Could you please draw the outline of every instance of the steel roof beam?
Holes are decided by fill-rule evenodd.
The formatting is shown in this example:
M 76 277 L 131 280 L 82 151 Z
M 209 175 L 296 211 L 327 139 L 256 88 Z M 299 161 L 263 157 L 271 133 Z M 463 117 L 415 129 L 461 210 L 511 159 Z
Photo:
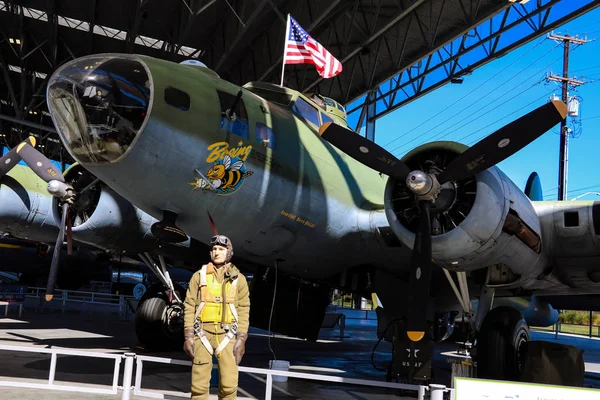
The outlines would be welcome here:
M 390 30 L 398 23 L 408 16 L 422 4 L 427 0 L 415 0 L 412 4 L 396 17 L 373 35 L 368 38 L 360 45 L 348 54 L 344 56 L 340 61 L 343 64 L 353 57 L 358 54 L 382 35 L 386 33 Z M 310 85 L 302 91 L 308 91 L 322 80 L 322 78 L 319 78 Z
M 228 47 L 228 51 L 224 53 L 217 64 L 213 69 L 218 72 L 220 68 L 227 60 L 232 53 L 238 50 L 237 47 L 240 41 L 246 36 L 248 31 L 256 19 L 261 13 L 268 0 L 262 0 L 255 8 L 253 12 L 246 22 L 244 26 L 238 33 L 232 44 Z
M 378 102 L 388 100 L 385 109 L 378 103 L 378 110 L 374 118 L 378 119 L 421 96 L 432 91 L 449 82 L 454 78 L 464 75 L 555 28 L 599 6 L 600 2 L 590 0 L 568 13 L 561 7 L 553 8 L 560 0 L 540 0 L 524 5 L 518 4 L 491 18 L 501 19 L 499 27 L 495 29 L 493 24 L 486 24 L 487 20 L 440 49 L 449 56 L 444 58 L 436 50 L 379 86 L 381 94 L 372 101 Z M 533 25 L 538 27 L 527 35 L 521 35 L 519 39 L 499 48 L 500 39 L 505 33 L 524 26 L 531 30 Z M 361 120 L 364 108 L 368 105 L 368 96 L 364 95 L 347 108 L 349 118 Z M 468 60 L 469 66 L 463 68 L 458 62 L 470 53 L 475 56 L 478 49 L 488 52 L 474 61 Z M 468 38 L 477 34 L 484 34 L 482 39 L 471 45 L 466 45 Z M 419 71 L 416 75 L 412 75 L 406 78 L 403 73 L 415 68 Z M 539 15 L 539 24 L 531 24 L 531 20 Z M 548 23 L 551 11 L 555 11 L 553 22 Z M 434 77 L 433 72 L 438 74 L 445 69 L 445 73 L 439 78 Z M 424 61 L 428 68 L 420 68 Z M 416 85 L 412 91 L 406 89 Z M 484 32 L 486 25 L 489 32 Z M 404 96 L 397 96 L 402 92 Z M 355 113 L 360 112 L 360 117 Z M 444 68 L 450 66 L 449 70 Z M 490 46 L 485 47 L 489 42 Z
M 7 85 L 15 113 L 20 119 L 21 115 L 21 111 L 18 106 L 17 100 L 13 86 L 8 71 L 8 66 L 6 62 L 5 64 L 4 58 L 0 50 L 0 64 L 2 68 L 2 71 L 5 83 Z

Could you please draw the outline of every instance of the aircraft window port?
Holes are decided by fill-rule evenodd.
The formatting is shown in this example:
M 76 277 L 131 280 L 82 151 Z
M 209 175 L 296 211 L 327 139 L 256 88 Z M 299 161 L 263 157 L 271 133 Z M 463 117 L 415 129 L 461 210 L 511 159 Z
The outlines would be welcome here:
M 325 113 L 321 113 L 321 115 L 322 123 L 325 124 L 327 122 L 334 122 L 333 119 L 326 114 Z
M 578 211 L 568 211 L 564 212 L 564 226 L 567 227 L 575 227 L 579 226 L 579 216 Z
M 257 95 L 270 102 L 278 104 L 283 106 L 288 107 L 292 100 L 293 96 L 285 93 L 281 93 L 263 89 L 256 88 L 252 88 L 247 90 L 249 90 Z
M 275 139 L 274 134 L 271 128 L 262 123 L 257 122 L 255 126 L 256 136 L 256 140 L 262 143 L 266 147 L 271 148 L 269 149 L 274 149 L 275 143 Z
M 180 110 L 184 111 L 188 111 L 190 108 L 190 99 L 189 95 L 185 92 L 181 90 L 171 87 L 167 87 L 164 92 L 164 99 L 167 104 Z
M 221 109 L 221 128 L 229 132 L 248 140 L 249 136 L 248 129 L 248 115 L 243 101 L 243 97 L 236 101 L 237 94 L 231 94 L 217 90 L 219 97 Z M 234 106 L 233 114 L 230 109 Z
M 321 125 L 319 119 L 319 113 L 316 108 L 311 105 L 300 97 L 298 97 L 293 106 L 291 110 L 301 117 L 315 125 L 317 127 Z

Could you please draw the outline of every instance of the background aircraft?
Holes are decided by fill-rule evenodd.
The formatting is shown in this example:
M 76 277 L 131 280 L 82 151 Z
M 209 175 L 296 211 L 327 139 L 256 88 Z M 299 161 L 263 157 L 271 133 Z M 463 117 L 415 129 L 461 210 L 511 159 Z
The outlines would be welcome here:
M 211 213 L 219 231 L 233 239 L 237 266 L 257 269 L 252 284 L 252 325 L 265 328 L 276 288 L 276 301 L 272 330 L 312 339 L 317 335 L 333 285 L 364 294 L 376 293 L 383 303 L 378 313 L 381 334 L 385 336 L 392 321 L 398 320 L 398 346 L 427 349 L 433 339 L 446 339 L 450 312 L 462 311 L 470 318 L 472 331 L 478 342 L 477 360 L 479 376 L 512 380 L 519 372 L 519 358 L 530 334 L 521 312 L 513 307 L 492 307 L 494 297 L 598 293 L 598 287 L 591 277 L 597 264 L 596 208 L 592 202 L 533 202 L 494 165 L 534 140 L 566 116 L 565 104 L 550 102 L 470 147 L 445 141 L 426 144 L 410 152 L 400 160 L 346 128 L 344 108 L 332 100 L 318 95 L 310 96 L 270 84 L 250 83 L 241 88 L 222 80 L 205 66 L 181 65 L 142 56 L 96 55 L 66 63 L 49 80 L 47 102 L 65 147 L 84 168 L 142 211 L 159 221 L 151 225 L 151 232 L 163 242 L 178 243 L 194 238 L 203 242 L 213 235 L 207 212 Z M 68 209 L 83 190 L 57 171 L 26 142 L 1 159 L 20 156 L 45 182 L 62 207 Z M 182 294 L 171 286 L 172 297 L 165 288 L 147 292 L 138 309 L 140 315 L 162 315 L 179 301 Z M 400 365 L 393 373 L 417 379 L 429 378 L 428 351 L 422 351 L 405 366 Z M 175 332 L 177 327 L 153 325 L 154 333 L 140 339 L 150 345 L 164 340 L 164 331 Z M 540 306 L 537 317 L 549 325 L 554 322 L 547 313 L 548 307 Z M 478 313 L 474 314 L 470 298 L 479 294 Z M 58 225 L 63 231 L 68 224 L 63 218 Z M 51 271 L 48 292 L 53 289 Z

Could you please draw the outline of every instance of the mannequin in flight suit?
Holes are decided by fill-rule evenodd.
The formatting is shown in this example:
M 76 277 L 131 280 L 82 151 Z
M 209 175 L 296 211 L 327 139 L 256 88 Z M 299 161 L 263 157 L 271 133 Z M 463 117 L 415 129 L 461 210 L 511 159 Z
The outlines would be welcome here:
M 219 377 L 218 399 L 223 400 L 237 399 L 238 366 L 245 352 L 245 343 L 248 337 L 250 300 L 248 283 L 245 277 L 230 261 L 233 254 L 232 244 L 228 237 L 219 234 L 211 238 L 211 262 L 205 265 L 192 276 L 185 299 L 184 322 L 184 350 L 193 360 L 192 369 L 191 392 L 193 400 L 208 399 L 211 374 L 213 363 L 213 354 L 217 358 Z

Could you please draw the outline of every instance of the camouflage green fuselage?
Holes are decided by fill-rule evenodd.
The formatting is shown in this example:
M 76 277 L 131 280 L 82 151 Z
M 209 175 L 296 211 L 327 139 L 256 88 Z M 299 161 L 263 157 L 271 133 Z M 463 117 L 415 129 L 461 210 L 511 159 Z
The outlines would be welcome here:
M 146 118 L 138 134 L 125 154 L 113 162 L 81 162 L 83 166 L 131 202 L 157 219 L 162 219 L 162 210 L 171 210 L 178 214 L 177 223 L 187 234 L 206 244 L 212 235 L 207 212 L 212 215 L 220 232 L 232 238 L 235 255 L 268 265 L 279 258 L 282 268 L 305 270 L 307 277 L 329 275 L 351 265 L 388 263 L 392 254 L 377 249 L 376 226 L 387 225 L 383 211 L 383 194 L 387 178 L 342 153 L 319 136 L 318 127 L 285 107 L 267 101 L 248 90 L 222 80 L 210 71 L 199 67 L 176 64 L 162 60 L 139 56 L 150 78 L 151 96 Z M 220 99 L 218 92 L 227 94 L 231 103 L 240 89 L 243 93 L 242 99 L 247 125 L 242 133 L 229 128 L 224 112 L 229 103 Z M 174 88 L 189 95 L 189 110 L 178 109 L 166 101 L 167 88 Z M 365 242 L 375 242 L 375 251 L 369 251 Z M 286 91 L 296 99 L 300 94 L 293 91 Z M 349 248 L 359 251 L 350 253 L 342 251 Z M 201 186 L 202 182 L 211 181 L 211 185 Z

